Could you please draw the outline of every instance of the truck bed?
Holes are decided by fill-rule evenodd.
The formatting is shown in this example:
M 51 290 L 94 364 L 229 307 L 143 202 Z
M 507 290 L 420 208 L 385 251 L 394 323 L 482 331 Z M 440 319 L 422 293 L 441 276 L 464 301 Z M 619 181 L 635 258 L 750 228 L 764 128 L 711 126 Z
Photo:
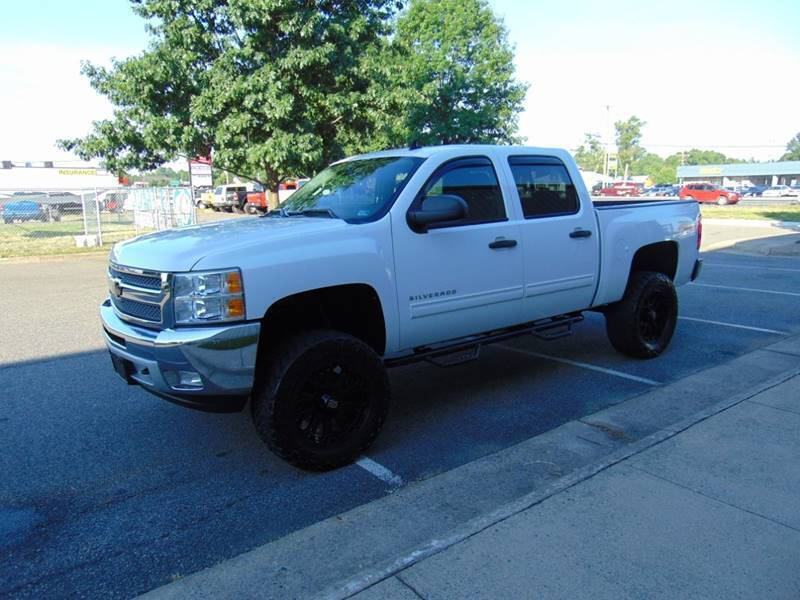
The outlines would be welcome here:
M 619 207 L 631 207 L 661 205 L 682 204 L 696 202 L 692 200 L 672 199 L 653 197 L 654 198 L 632 197 L 627 198 L 611 198 L 607 199 L 599 198 L 592 198 L 592 202 L 595 208 L 600 210 L 608 208 Z

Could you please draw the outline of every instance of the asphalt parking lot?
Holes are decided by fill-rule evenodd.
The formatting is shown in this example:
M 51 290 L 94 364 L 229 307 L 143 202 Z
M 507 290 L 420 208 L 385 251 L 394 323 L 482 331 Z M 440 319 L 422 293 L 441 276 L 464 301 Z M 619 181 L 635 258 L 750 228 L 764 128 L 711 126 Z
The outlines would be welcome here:
M 572 337 L 550 342 L 520 338 L 484 349 L 479 361 L 444 370 L 423 363 L 392 370 L 393 410 L 367 461 L 331 473 L 311 474 L 298 471 L 271 455 L 255 435 L 247 412 L 233 415 L 206 414 L 177 407 L 120 382 L 113 373 L 100 336 L 96 308 L 106 291 L 103 257 L 0 264 L 0 306 L 4 307 L 0 337 L 0 435 L 0 597 L 131 597 L 396 491 L 417 481 L 426 480 L 653 389 L 724 363 L 800 331 L 797 306 L 800 295 L 800 259 L 763 257 L 707 252 L 701 280 L 679 289 L 681 320 L 669 351 L 654 361 L 635 361 L 615 353 L 606 339 L 602 316 L 590 312 Z

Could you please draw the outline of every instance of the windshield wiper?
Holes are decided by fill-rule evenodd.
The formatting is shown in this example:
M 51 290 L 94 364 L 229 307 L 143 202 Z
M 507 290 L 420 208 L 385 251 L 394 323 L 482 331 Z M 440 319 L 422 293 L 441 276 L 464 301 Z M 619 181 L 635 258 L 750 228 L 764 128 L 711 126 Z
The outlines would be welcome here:
M 264 217 L 269 216 L 276 217 L 274 216 L 283 217 L 288 217 L 289 215 L 284 207 L 280 207 L 269 211 L 260 216 Z
M 317 217 L 317 216 L 335 219 L 339 219 L 338 215 L 330 208 L 310 208 L 297 211 L 285 211 L 286 216 L 299 216 L 297 215 L 306 216 Z

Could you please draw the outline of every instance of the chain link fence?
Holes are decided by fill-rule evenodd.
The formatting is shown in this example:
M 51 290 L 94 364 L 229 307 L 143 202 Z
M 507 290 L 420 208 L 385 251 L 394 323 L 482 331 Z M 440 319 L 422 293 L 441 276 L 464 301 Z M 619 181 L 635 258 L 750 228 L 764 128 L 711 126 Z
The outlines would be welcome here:
M 186 225 L 194 224 L 197 218 L 191 191 L 185 188 L 114 188 L 110 189 L 70 189 L 0 190 L 0 258 L 74 253 L 97 249 L 144 233 Z

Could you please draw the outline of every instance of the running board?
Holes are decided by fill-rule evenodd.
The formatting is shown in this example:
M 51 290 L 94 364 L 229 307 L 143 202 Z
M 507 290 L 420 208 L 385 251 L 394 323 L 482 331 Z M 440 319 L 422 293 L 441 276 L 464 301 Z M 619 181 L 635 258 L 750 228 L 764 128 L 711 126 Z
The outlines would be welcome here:
M 436 347 L 423 346 L 415 349 L 413 354 L 384 360 L 385 365 L 389 367 L 405 365 L 424 360 L 441 367 L 451 367 L 475 360 L 479 357 L 481 346 L 528 334 L 532 334 L 540 339 L 548 341 L 571 335 L 573 326 L 585 319 L 581 313 L 573 313 L 534 322 L 465 339 L 464 338 Z

